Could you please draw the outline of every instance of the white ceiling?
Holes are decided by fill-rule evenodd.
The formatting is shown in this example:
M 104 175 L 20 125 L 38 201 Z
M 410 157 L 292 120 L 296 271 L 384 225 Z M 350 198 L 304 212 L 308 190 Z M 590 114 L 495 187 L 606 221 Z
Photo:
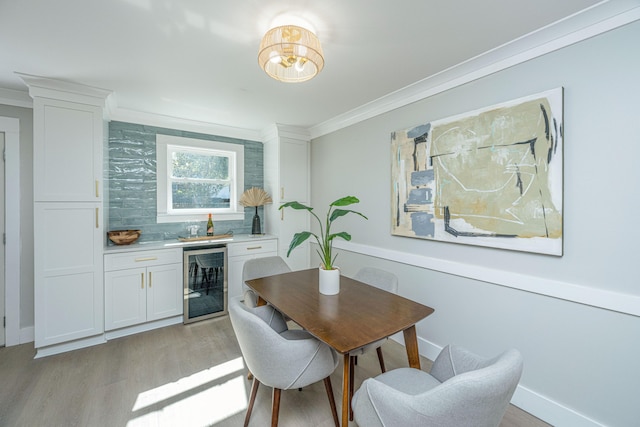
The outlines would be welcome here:
M 471 59 L 487 58 L 499 51 L 514 53 L 560 37 L 638 6 L 640 0 L 519 0 L 315 0 L 0 0 L 0 88 L 22 91 L 28 90 L 16 72 L 69 81 L 113 91 L 111 103 L 120 113 L 146 113 L 259 131 L 274 123 L 313 127 Z M 314 26 L 325 53 L 325 69 L 314 79 L 305 83 L 287 84 L 270 79 L 257 65 L 257 52 L 261 36 L 285 14 Z

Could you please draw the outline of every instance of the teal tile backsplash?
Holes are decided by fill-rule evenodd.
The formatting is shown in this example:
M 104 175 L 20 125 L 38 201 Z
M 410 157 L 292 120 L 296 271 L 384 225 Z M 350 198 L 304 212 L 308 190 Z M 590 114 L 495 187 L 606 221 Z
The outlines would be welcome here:
M 259 142 L 169 129 L 122 122 L 112 121 L 109 126 L 107 177 L 108 185 L 108 203 L 107 230 L 128 229 L 142 229 L 142 234 L 139 241 L 170 240 L 185 235 L 187 223 L 156 223 L 157 206 L 156 189 L 156 135 L 161 134 L 206 140 L 213 140 L 244 145 L 245 169 L 244 181 L 245 189 L 253 187 L 263 187 L 263 145 Z M 217 235 L 229 231 L 235 234 L 250 234 L 254 208 L 246 208 L 244 221 L 214 221 L 214 225 Z M 259 215 L 263 218 L 263 210 L 259 207 Z

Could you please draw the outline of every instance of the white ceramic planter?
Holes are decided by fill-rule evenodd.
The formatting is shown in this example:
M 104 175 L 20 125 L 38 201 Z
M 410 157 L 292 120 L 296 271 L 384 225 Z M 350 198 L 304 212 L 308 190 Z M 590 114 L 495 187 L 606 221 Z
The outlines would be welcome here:
M 319 266 L 319 293 L 326 295 L 334 295 L 339 293 L 340 289 L 340 271 L 338 267 L 333 270 L 326 270 Z

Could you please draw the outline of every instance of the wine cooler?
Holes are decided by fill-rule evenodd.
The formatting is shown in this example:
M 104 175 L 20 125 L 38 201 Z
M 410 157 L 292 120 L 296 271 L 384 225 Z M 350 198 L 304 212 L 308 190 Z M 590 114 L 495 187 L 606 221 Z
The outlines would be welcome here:
M 227 268 L 226 245 L 203 248 L 184 248 L 184 324 L 196 321 L 227 314 Z

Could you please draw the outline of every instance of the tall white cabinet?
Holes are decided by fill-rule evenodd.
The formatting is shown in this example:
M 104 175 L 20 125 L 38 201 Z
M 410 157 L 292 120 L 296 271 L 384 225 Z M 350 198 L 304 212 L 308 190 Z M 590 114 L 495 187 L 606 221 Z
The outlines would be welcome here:
M 294 270 L 309 268 L 309 255 L 310 247 L 307 241 L 298 247 L 287 257 L 290 242 L 295 233 L 310 229 L 310 214 L 306 211 L 297 211 L 290 208 L 277 210 L 284 202 L 297 201 L 306 205 L 310 205 L 310 137 L 306 129 L 282 125 L 274 125 L 263 132 L 264 152 L 264 182 L 265 190 L 272 196 L 273 204 L 265 205 L 265 219 L 266 233 L 275 235 L 279 237 L 278 253 L 287 263 Z
M 102 202 L 103 186 L 102 163 L 104 131 L 103 110 L 108 91 L 32 76 L 21 75 L 34 101 L 34 252 L 35 346 L 38 351 L 37 357 L 82 347 L 104 341 L 103 257 L 102 252 L 104 241 Z

